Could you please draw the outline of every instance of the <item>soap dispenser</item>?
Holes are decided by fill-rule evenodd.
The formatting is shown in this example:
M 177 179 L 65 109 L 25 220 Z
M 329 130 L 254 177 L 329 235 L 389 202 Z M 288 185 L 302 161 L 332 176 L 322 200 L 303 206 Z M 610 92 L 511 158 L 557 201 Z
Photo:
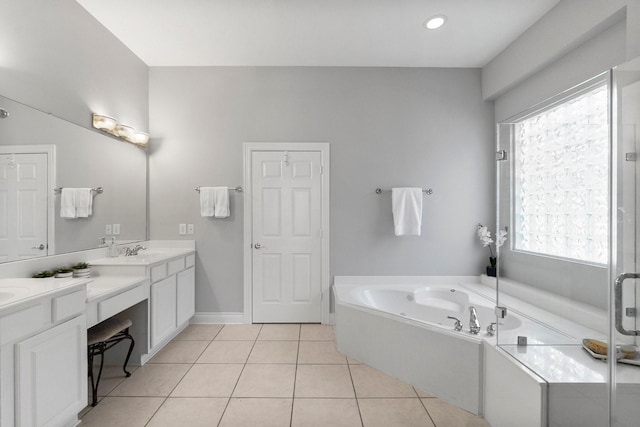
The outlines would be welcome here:
M 108 249 L 109 255 L 109 257 L 118 257 L 119 255 L 119 249 L 117 245 L 116 244 L 116 238 L 114 237 L 113 236 L 109 245 L 109 251 Z

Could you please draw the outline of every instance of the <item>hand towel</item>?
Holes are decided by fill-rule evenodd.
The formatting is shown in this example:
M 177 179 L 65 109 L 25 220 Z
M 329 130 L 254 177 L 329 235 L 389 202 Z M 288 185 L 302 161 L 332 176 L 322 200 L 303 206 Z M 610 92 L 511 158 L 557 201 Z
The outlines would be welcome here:
M 210 217 L 214 216 L 214 210 L 215 198 L 214 187 L 200 187 L 200 208 L 202 217 Z
M 61 192 L 60 205 L 60 218 L 76 218 L 75 189 L 71 188 L 62 188 Z
M 422 207 L 422 188 L 392 188 L 392 210 L 394 222 L 394 230 L 396 236 L 409 235 L 415 235 L 419 236 L 421 233 Z
M 75 188 L 75 200 L 76 216 L 79 218 L 84 218 L 88 217 L 92 215 L 92 203 L 93 199 L 92 194 L 92 188 Z
M 214 195 L 214 214 L 216 218 L 225 218 L 230 216 L 229 201 L 229 191 L 228 187 L 213 187 Z

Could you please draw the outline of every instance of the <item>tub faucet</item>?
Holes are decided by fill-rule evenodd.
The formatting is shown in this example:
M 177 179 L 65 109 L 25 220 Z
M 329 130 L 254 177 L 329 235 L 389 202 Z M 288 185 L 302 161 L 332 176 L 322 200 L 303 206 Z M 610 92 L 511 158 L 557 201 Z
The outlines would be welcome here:
M 447 316 L 448 320 L 449 319 L 455 320 L 454 329 L 456 331 L 461 331 L 463 328 L 462 322 L 457 318 L 452 316 Z
M 480 324 L 478 320 L 476 308 L 473 306 L 469 307 L 470 313 L 470 323 L 469 327 L 470 329 L 470 333 L 474 334 L 478 334 L 480 332 L 481 328 Z

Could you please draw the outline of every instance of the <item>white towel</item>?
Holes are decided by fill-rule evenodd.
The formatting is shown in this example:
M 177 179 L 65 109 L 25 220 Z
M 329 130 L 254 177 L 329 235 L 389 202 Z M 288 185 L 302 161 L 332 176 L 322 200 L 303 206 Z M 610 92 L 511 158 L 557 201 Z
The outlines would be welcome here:
M 210 217 L 214 216 L 215 195 L 214 191 L 214 187 L 200 187 L 200 208 L 202 217 Z
M 230 216 L 229 201 L 229 191 L 228 187 L 213 187 L 214 197 L 214 213 L 216 218 L 225 218 Z
M 75 189 L 71 188 L 62 188 L 61 192 L 60 205 L 60 218 L 77 218 L 76 212 L 75 195 Z
M 76 216 L 79 218 L 84 218 L 88 217 L 92 215 L 92 204 L 93 200 L 91 188 L 75 188 L 75 202 Z
M 394 223 L 395 236 L 410 235 L 415 235 L 419 236 L 421 233 L 422 207 L 422 188 L 392 188 L 392 208 Z

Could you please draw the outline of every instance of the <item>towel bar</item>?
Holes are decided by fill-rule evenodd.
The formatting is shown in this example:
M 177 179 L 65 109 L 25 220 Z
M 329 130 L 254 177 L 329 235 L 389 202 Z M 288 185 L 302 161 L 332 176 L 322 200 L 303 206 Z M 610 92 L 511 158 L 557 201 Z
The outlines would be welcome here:
M 96 188 L 92 188 L 91 191 L 96 193 L 98 194 L 102 194 L 104 190 L 103 191 L 103 187 L 98 187 Z M 58 187 L 53 190 L 55 194 L 60 194 L 62 191 L 63 187 Z
M 230 191 L 243 192 L 243 188 L 241 186 L 237 186 L 235 187 L 229 187 L 229 189 Z M 202 187 L 197 187 L 196 186 L 195 191 L 200 192 L 200 188 Z
M 422 189 L 422 192 L 426 194 L 426 195 L 430 195 L 433 194 L 433 190 L 430 188 L 426 188 L 428 189 Z M 376 194 L 380 194 L 384 191 L 385 192 L 393 191 L 391 190 L 384 189 L 386 190 L 384 190 L 380 188 L 376 188 L 375 192 Z

